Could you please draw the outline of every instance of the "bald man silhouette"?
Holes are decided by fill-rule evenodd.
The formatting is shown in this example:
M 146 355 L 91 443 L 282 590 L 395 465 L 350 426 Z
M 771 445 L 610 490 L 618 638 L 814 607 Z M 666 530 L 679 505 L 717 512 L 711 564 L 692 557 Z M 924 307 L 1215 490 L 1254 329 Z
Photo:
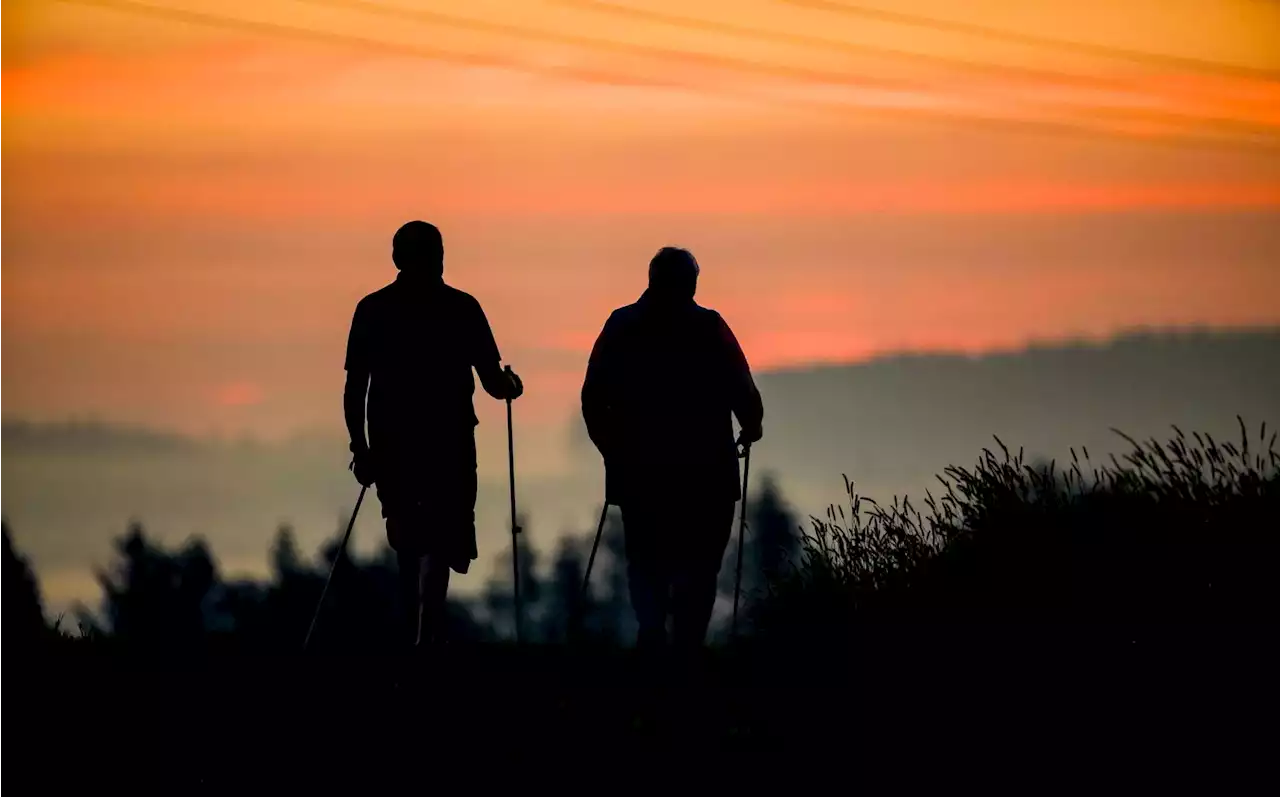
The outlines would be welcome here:
M 630 596 L 639 625 L 638 646 L 652 651 L 667 645 L 666 620 L 671 615 L 676 649 L 690 654 L 703 646 L 715 600 L 717 576 L 732 527 L 735 503 L 741 498 L 737 445 L 748 446 L 762 438 L 763 405 L 746 359 L 731 329 L 719 314 L 694 302 L 700 266 L 688 250 L 666 247 L 650 261 L 648 287 L 638 301 L 611 313 L 591 353 L 581 394 L 582 410 L 589 436 L 605 460 L 607 502 L 622 509 Z M 735 442 L 732 417 L 737 416 L 742 432 Z

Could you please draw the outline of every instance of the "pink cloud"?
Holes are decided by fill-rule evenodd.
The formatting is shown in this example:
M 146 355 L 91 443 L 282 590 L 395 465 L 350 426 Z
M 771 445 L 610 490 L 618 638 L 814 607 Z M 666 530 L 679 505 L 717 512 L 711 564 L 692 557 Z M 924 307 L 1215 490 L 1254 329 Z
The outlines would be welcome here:
M 250 406 L 260 404 L 264 395 L 260 386 L 254 383 L 241 381 L 236 381 L 219 386 L 215 394 L 215 400 L 218 405 L 229 407 Z

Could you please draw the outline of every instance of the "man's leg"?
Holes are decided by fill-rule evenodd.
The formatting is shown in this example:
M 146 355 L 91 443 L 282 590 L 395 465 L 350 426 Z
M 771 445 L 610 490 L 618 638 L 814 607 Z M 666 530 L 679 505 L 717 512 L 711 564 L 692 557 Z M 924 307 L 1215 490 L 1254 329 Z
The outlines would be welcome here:
M 674 577 L 673 618 L 675 642 L 682 652 L 688 654 L 701 648 L 704 644 L 716 597 L 718 577 L 725 550 L 731 536 L 735 510 L 734 502 L 693 508 L 686 514 L 681 526 L 683 533 L 675 543 L 678 566 Z
M 402 468 L 393 457 L 388 457 L 384 453 L 381 463 L 377 490 L 382 509 L 388 545 L 396 554 L 399 603 L 398 622 L 395 647 L 400 652 L 409 653 L 414 650 L 419 640 L 421 625 L 421 602 L 419 582 L 422 564 L 416 515 L 413 502 L 408 495 Z
M 422 613 L 421 582 L 425 559 L 411 552 L 404 553 L 398 552 L 397 557 L 401 615 L 401 630 L 399 636 L 399 643 L 405 651 L 411 651 L 419 645 L 422 629 Z M 389 520 L 388 527 L 393 524 Z
M 622 508 L 628 584 L 631 602 L 639 626 L 638 647 L 649 649 L 665 646 L 667 640 L 666 621 L 669 607 L 668 563 L 664 561 L 660 535 L 662 531 L 660 514 L 654 511 L 654 507 L 629 505 Z
M 389 518 L 387 523 L 389 543 L 397 553 L 401 599 L 404 621 L 402 641 L 410 648 L 419 648 L 443 640 L 447 616 L 447 592 L 450 578 L 449 555 L 447 551 L 434 552 L 428 543 L 431 530 L 425 527 L 427 522 L 420 512 L 407 517 Z
M 450 577 L 450 565 L 447 555 L 439 553 L 432 553 L 422 558 L 421 576 L 419 584 L 423 618 L 419 645 L 435 645 L 444 641 L 447 629 L 447 594 Z
M 423 492 L 424 524 L 422 532 L 426 553 L 421 583 L 423 619 L 422 645 L 437 645 L 446 641 L 448 629 L 448 605 L 447 598 L 451 569 L 466 573 L 475 550 L 474 514 L 478 488 L 474 431 L 469 429 L 453 446 L 436 452 L 437 459 L 428 472 L 428 483 Z

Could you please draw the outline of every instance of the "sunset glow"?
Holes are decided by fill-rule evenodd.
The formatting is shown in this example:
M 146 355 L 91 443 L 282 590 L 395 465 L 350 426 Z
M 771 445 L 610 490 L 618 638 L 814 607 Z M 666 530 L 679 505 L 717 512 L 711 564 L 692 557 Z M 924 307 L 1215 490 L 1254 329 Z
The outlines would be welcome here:
M 450 3 L 379 0 L 53 0 L 5 3 L 3 95 L 6 417 L 53 418 L 85 413 L 189 431 L 279 435 L 316 427 L 339 435 L 342 347 L 354 302 L 391 279 L 390 234 L 412 217 L 437 222 L 446 236 L 446 277 L 482 300 L 506 359 L 526 376 L 525 419 L 552 434 L 572 415 L 586 353 L 609 310 L 640 293 L 646 259 L 664 244 L 691 246 L 706 268 L 699 299 L 725 313 L 758 368 L 856 360 L 892 351 L 978 351 L 1147 326 L 1280 324 L 1280 46 L 1280 5 L 1242 1 L 1103 4 L 990 2 L 958 5 L 930 0 L 875 5 L 811 0 L 688 3 L 603 0 Z

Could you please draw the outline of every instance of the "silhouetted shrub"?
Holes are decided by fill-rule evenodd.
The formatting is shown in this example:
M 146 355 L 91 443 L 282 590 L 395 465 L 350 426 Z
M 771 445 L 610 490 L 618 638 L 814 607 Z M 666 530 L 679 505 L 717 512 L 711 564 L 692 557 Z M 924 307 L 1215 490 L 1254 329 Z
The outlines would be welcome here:
M 1033 468 L 996 438 L 1003 456 L 986 449 L 973 469 L 952 466 L 943 471 L 941 497 L 926 493 L 924 514 L 908 498 L 884 507 L 856 494 L 846 477 L 849 508 L 831 506 L 825 519 L 813 517 L 798 564 L 771 580 L 768 599 L 756 605 L 752 620 L 760 634 L 791 643 L 813 640 L 882 620 L 1033 621 L 1042 624 L 1068 622 L 1135 636 L 1160 626 L 1275 621 L 1280 603 L 1280 582 L 1270 574 L 1280 550 L 1280 457 L 1264 423 L 1254 445 L 1242 419 L 1240 440 L 1224 443 L 1176 429 L 1171 440 L 1139 443 L 1117 431 L 1133 448 L 1126 456 L 1095 466 L 1084 449 L 1061 471 L 1055 461 Z
M 19 554 L 13 546 L 8 526 L 7 522 L 3 526 L 3 605 L 4 639 L 13 655 L 21 655 L 32 646 L 45 642 L 52 633 L 44 619 L 39 586 L 27 560 Z

